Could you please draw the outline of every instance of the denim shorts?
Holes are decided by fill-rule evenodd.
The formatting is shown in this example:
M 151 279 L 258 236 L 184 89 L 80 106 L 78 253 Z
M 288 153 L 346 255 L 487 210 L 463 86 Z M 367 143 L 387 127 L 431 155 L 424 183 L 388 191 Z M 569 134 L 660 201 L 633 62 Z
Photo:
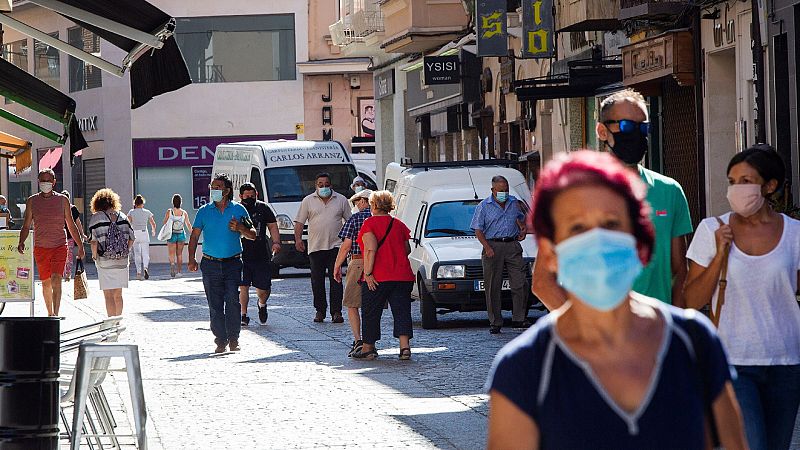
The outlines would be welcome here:
M 173 232 L 172 236 L 166 241 L 169 243 L 182 243 L 186 241 L 186 237 L 185 232 L 178 232 L 180 233 Z

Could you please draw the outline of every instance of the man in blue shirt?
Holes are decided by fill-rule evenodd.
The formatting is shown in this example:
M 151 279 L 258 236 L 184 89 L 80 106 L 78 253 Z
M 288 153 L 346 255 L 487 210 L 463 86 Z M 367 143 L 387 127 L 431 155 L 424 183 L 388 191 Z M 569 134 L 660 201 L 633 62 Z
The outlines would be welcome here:
M 238 290 L 242 273 L 242 263 L 241 256 L 243 249 L 240 237 L 255 241 L 256 233 L 245 207 L 240 204 L 232 202 L 233 194 L 233 185 L 227 174 L 216 174 L 210 186 L 210 202 L 199 209 L 195 218 L 189 243 L 188 269 L 193 272 L 198 270 L 198 264 L 195 258 L 198 241 L 202 232 L 204 237 L 202 261 L 200 265 L 202 272 L 204 288 L 209 308 L 211 330 L 215 337 L 216 348 L 214 353 L 223 353 L 228 345 L 231 351 L 240 350 L 238 340 L 241 327 L 239 312 L 240 308 Z
M 482 261 L 484 276 L 484 285 L 488 316 L 490 324 L 490 333 L 498 334 L 503 324 L 501 295 L 503 279 L 502 274 L 504 266 L 508 272 L 513 305 L 512 326 L 516 328 L 525 328 L 531 324 L 526 320 L 527 310 L 527 294 L 525 284 L 525 267 L 522 247 L 519 241 L 523 240 L 527 233 L 524 214 L 518 199 L 509 195 L 509 186 L 506 178 L 498 175 L 492 178 L 492 194 L 477 206 L 470 226 L 475 232 L 477 238 L 483 246 Z

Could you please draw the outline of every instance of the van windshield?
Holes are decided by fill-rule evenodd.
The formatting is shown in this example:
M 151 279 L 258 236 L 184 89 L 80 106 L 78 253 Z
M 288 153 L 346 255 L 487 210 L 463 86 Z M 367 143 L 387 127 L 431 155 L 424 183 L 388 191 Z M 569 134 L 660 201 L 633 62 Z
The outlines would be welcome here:
M 428 218 L 424 237 L 475 236 L 474 230 L 469 227 L 476 208 L 481 200 L 470 200 L 468 201 L 458 201 L 437 203 L 431 206 L 428 214 Z
M 353 166 L 345 164 L 337 165 L 314 165 L 268 168 L 264 170 L 267 195 L 269 202 L 298 202 L 315 190 L 316 176 L 320 173 L 328 173 L 331 177 L 332 189 L 348 198 L 354 194 L 349 186 L 357 174 Z

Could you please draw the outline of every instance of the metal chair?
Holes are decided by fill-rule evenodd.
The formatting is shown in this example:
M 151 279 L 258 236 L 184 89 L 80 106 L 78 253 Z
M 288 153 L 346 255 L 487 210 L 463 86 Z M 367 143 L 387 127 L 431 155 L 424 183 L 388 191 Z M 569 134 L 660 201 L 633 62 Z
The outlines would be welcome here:
M 146 411 L 138 351 L 138 346 L 131 344 L 84 343 L 80 345 L 74 376 L 74 396 L 73 417 L 71 431 L 71 450 L 79 450 L 81 437 L 86 429 L 83 425 L 88 403 L 96 401 L 90 394 L 100 384 L 108 369 L 109 359 L 113 357 L 120 357 L 124 358 L 127 373 L 135 425 L 135 433 L 139 449 L 146 450 Z M 93 429 L 93 437 L 109 436 L 117 446 L 116 435 L 113 430 L 112 420 L 106 412 L 111 413 L 106 404 L 94 405 L 104 430 L 104 434 L 99 434 Z

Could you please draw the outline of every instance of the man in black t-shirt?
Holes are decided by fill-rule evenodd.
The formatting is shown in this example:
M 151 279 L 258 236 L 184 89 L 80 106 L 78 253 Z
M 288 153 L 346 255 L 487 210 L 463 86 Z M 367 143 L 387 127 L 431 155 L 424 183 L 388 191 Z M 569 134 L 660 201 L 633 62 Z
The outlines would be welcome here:
M 258 310 L 259 320 L 262 325 L 266 324 L 268 314 L 266 304 L 271 288 L 271 255 L 280 251 L 280 237 L 275 215 L 265 202 L 257 200 L 258 194 L 254 184 L 246 183 L 239 188 L 241 204 L 247 209 L 256 231 L 256 239 L 253 241 L 242 238 L 243 251 L 242 256 L 243 266 L 239 297 L 241 308 L 241 326 L 247 326 L 250 320 L 247 314 L 249 299 L 249 286 L 255 287 L 258 299 Z

